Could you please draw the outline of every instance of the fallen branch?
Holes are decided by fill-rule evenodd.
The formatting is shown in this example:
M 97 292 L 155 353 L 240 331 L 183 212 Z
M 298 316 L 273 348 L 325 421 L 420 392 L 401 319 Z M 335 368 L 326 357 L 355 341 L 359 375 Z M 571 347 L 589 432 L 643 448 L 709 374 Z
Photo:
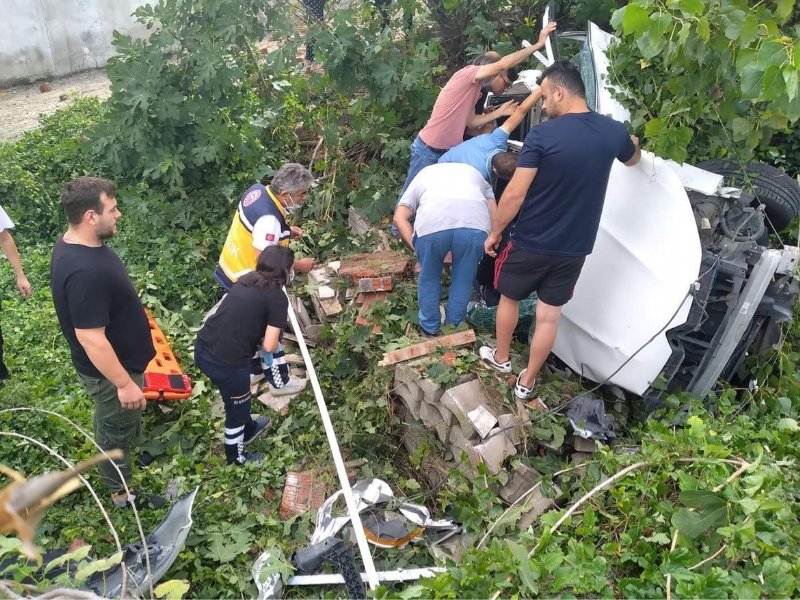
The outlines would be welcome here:
M 688 569 L 690 571 L 694 570 L 707 563 L 710 562 L 716 558 L 727 548 L 727 544 L 723 544 L 714 554 L 707 558 L 699 562 Z

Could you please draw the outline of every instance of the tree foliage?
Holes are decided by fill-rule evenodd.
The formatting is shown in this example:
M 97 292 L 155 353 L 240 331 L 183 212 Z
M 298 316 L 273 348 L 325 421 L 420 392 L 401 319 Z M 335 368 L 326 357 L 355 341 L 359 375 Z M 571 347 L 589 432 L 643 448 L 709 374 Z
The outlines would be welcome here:
M 619 99 L 630 108 L 632 125 L 646 138 L 649 149 L 660 155 L 682 161 L 689 157 L 695 160 L 732 155 L 747 159 L 761 146 L 766 146 L 775 132 L 786 130 L 800 118 L 800 99 L 798 95 L 798 76 L 800 72 L 800 47 L 797 22 L 791 23 L 794 0 L 752 3 L 741 0 L 635 0 L 615 12 L 611 22 L 622 40 L 612 49 L 611 81 L 627 91 Z
M 98 152 L 106 157 L 116 175 L 161 183 L 175 190 L 187 183 L 208 180 L 221 168 L 252 167 L 261 161 L 265 146 L 261 133 L 279 124 L 279 114 L 265 110 L 265 100 L 281 90 L 260 68 L 253 44 L 265 35 L 267 26 L 286 30 L 286 14 L 258 0 L 247 0 L 235 3 L 224 0 L 161 0 L 138 8 L 134 15 L 152 32 L 148 38 L 140 39 L 115 33 L 113 42 L 117 55 L 109 61 L 108 72 L 113 94 L 107 104 L 107 122 L 96 130 L 94 139 Z
M 212 272 L 238 195 L 250 180 L 291 159 L 310 163 L 319 182 L 302 214 L 305 235 L 296 248 L 324 260 L 371 248 L 371 239 L 348 235 L 341 215 L 353 203 L 376 219 L 389 213 L 406 170 L 409 142 L 428 115 L 440 85 L 454 68 L 490 47 L 505 51 L 538 33 L 538 3 L 444 2 L 440 9 L 466 23 L 462 39 L 452 46 L 443 39 L 438 19 L 410 1 L 389 5 L 387 28 L 369 1 L 330 11 L 327 21 L 312 28 L 326 73 L 300 76 L 295 53 L 302 34 L 279 33 L 282 44 L 263 57 L 249 50 L 266 29 L 279 30 L 288 11 L 277 14 L 254 0 L 160 0 L 137 14 L 154 28 L 149 41 L 118 37 L 120 55 L 110 67 L 114 95 L 104 107 L 93 99 L 74 102 L 13 144 L 0 145 L 0 195 L 19 227 L 15 232 L 35 294 L 29 301 L 6 295 L 2 314 L 7 359 L 15 376 L 0 391 L 1 407 L 39 407 L 59 412 L 90 430 L 93 407 L 78 383 L 55 317 L 48 286 L 51 240 L 66 225 L 58 201 L 60 183 L 81 174 L 117 177 L 123 218 L 112 244 L 127 266 L 145 304 L 153 310 L 196 386 L 193 399 L 171 405 L 171 412 L 148 410 L 142 446 L 156 458 L 151 467 L 135 470 L 133 485 L 144 493 L 161 493 L 168 482 L 180 492 L 202 486 L 191 533 L 168 577 L 175 592 L 194 597 L 253 597 L 256 593 L 249 569 L 260 550 L 276 546 L 288 553 L 306 544 L 314 519 L 313 512 L 285 521 L 277 513 L 286 471 L 309 467 L 335 481 L 313 395 L 307 392 L 292 401 L 287 415 L 271 414 L 276 426 L 262 442 L 269 459 L 257 467 L 227 469 L 220 451 L 223 411 L 213 387 L 191 364 L 193 336 L 218 290 Z M 535 452 L 566 432 L 562 415 L 533 415 L 529 451 L 513 457 L 543 473 L 543 490 L 560 504 L 523 532 L 516 527 L 520 512 L 507 512 L 495 493 L 508 474 L 469 479 L 455 469 L 442 487 L 420 493 L 419 456 L 403 457 L 388 399 L 392 372 L 376 366 L 383 352 L 396 346 L 416 317 L 414 281 L 399 281 L 388 301 L 374 304 L 370 318 L 383 325 L 380 335 L 355 324 L 355 308 L 347 306 L 341 323 L 326 325 L 313 357 L 345 457 L 369 460 L 359 475 L 389 480 L 399 496 L 426 503 L 437 517 L 451 510 L 471 536 L 493 533 L 446 573 L 415 585 L 380 588 L 378 598 L 527 596 L 661 597 L 670 574 L 673 595 L 701 597 L 792 597 L 800 593 L 800 476 L 797 470 L 800 405 L 800 325 L 795 321 L 786 332 L 786 346 L 748 364 L 758 391 L 724 390 L 709 400 L 712 410 L 684 396 L 668 397 L 666 411 L 638 424 L 615 398 L 608 403 L 628 440 L 625 452 L 603 447 L 580 471 L 554 475 L 570 458 Z M 797 165 L 796 134 L 786 132 L 783 150 L 764 146 L 768 133 L 790 122 L 786 74 L 797 68 L 795 42 L 778 35 L 792 31 L 779 1 L 747 7 L 740 0 L 682 0 L 664 5 L 637 0 L 614 18 L 623 35 L 614 67 L 635 100 L 634 121 L 641 130 L 654 118 L 663 118 L 657 136 L 650 124 L 649 141 L 661 152 L 684 148 L 697 158 L 747 147 L 749 136 L 731 144 L 724 141 L 752 117 L 759 151 Z M 47 512 L 37 540 L 45 548 L 67 546 L 78 536 L 93 544 L 99 557 L 114 551 L 89 495 L 76 492 Z M 94 454 L 94 448 L 74 429 L 53 415 L 0 413 L 0 430 L 26 432 L 72 460 Z M 774 43 L 786 52 L 778 68 L 783 81 L 749 99 L 742 90 L 746 64 L 755 65 Z M 31 475 L 56 465 L 22 440 L 2 437 L 0 461 Z M 636 460 L 650 464 L 595 496 L 551 535 L 549 531 L 568 506 Z M 375 555 L 380 569 L 431 564 L 428 550 L 421 544 Z M 460 350 L 452 368 L 443 362 L 428 370 L 430 379 L 449 384 L 476 366 L 476 356 Z M 541 381 L 540 394 L 554 407 L 579 384 L 555 377 Z M 606 13 L 614 2 L 570 3 L 569 18 Z M 137 539 L 132 515 L 124 511 L 112 517 L 124 542 Z M 748 44 L 741 43 L 751 11 L 764 21 Z M 33 568 L 4 570 L 1 577 L 21 579 L 34 574 Z M 154 529 L 162 514 L 144 513 L 144 530 Z M 0 269 L 0 282 L 13 289 L 11 269 Z M 314 588 L 307 596 L 334 595 L 340 590 Z M 741 459 L 751 465 L 739 474 L 729 461 Z M 17 552 L 0 536 L 0 554 Z M 515 361 L 528 350 L 515 345 Z M 654 111 L 670 100 L 665 116 Z M 479 330 L 483 342 L 494 332 Z M 692 129 L 687 142 L 680 127 Z

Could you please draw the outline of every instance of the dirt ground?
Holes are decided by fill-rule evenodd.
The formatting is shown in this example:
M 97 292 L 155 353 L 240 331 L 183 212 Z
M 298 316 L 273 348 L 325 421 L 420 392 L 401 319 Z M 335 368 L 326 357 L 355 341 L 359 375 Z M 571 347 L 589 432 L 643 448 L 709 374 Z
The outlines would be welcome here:
M 33 84 L 14 87 L 0 90 L 0 140 L 19 138 L 24 132 L 34 129 L 38 126 L 38 117 L 42 114 L 50 114 L 67 105 L 70 96 L 94 96 L 104 99 L 110 96 L 109 82 L 104 69 L 98 69 Z M 44 93 L 39 88 L 46 83 L 53 89 Z

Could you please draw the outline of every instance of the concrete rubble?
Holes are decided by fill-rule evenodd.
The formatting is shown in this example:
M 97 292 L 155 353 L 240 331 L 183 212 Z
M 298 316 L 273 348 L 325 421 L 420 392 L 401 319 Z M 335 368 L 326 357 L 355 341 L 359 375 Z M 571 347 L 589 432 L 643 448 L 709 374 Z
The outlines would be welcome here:
M 517 453 L 517 445 L 524 443 L 524 419 L 506 408 L 504 413 L 498 415 L 497 403 L 491 401 L 481 383 L 474 375 L 465 377 L 462 381 L 447 389 L 424 377 L 423 372 L 432 359 L 423 358 L 399 364 L 395 368 L 394 392 L 402 405 L 407 419 L 418 423 L 430 436 L 430 443 L 437 443 L 450 450 L 453 461 L 449 468 L 456 468 L 464 452 L 468 459 L 461 467 L 471 476 L 475 476 L 479 463 L 484 463 L 490 473 L 497 474 L 502 468 L 504 461 Z M 419 443 L 413 445 L 419 450 Z

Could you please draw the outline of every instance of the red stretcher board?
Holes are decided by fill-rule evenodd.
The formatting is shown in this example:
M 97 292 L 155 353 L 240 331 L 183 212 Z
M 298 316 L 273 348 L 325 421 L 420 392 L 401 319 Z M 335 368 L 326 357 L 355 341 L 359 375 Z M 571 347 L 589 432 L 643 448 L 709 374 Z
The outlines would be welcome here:
M 191 381 L 188 376 L 184 374 L 165 336 L 150 311 L 146 310 L 153 343 L 156 350 L 156 354 L 147 367 L 144 373 L 144 383 L 143 390 L 146 400 L 169 401 L 186 399 L 191 396 L 192 386 Z

